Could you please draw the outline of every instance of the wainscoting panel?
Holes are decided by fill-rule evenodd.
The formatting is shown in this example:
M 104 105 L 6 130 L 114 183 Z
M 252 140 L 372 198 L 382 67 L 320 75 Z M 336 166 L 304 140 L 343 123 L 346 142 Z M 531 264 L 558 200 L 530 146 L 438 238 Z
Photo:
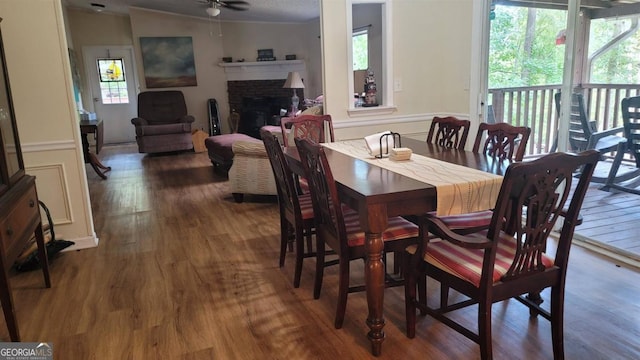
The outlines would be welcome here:
M 45 203 L 49 209 L 55 225 L 68 224 L 73 223 L 73 218 L 70 205 L 71 201 L 69 194 L 68 183 L 64 165 L 65 164 L 59 163 L 57 164 L 52 164 L 33 166 L 27 166 L 25 170 L 27 174 L 35 176 L 39 199 Z M 45 191 L 40 189 L 48 189 Z

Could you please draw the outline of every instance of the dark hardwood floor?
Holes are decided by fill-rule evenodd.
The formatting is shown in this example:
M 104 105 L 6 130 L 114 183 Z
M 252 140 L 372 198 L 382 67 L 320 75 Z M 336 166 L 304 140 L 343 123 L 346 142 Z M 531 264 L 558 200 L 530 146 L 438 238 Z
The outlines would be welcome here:
M 57 359 L 371 359 L 365 319 L 367 313 L 365 293 L 349 294 L 344 328 L 336 330 L 333 326 L 337 292 L 337 268 L 327 268 L 321 299 L 312 299 L 313 259 L 305 260 L 300 289 L 292 288 L 294 255 L 289 253 L 284 268 L 278 268 L 279 226 L 277 205 L 271 198 L 254 198 L 241 204 L 233 202 L 226 180 L 214 174 L 206 153 L 147 156 L 137 153 L 134 145 L 106 146 L 100 154 L 101 161 L 113 169 L 103 181 L 87 166 L 95 229 L 100 241 L 98 248 L 63 253 L 51 262 L 52 289 L 44 289 L 41 272 L 13 273 L 10 279 L 23 341 L 51 342 Z M 565 317 L 565 351 L 567 359 L 640 359 L 640 275 L 637 270 L 574 245 L 568 270 Z M 431 318 L 419 318 L 416 339 L 408 339 L 404 332 L 404 298 L 402 288 L 387 289 L 385 297 L 386 338 L 381 359 L 478 359 L 479 346 Z M 514 300 L 493 307 L 493 339 L 495 359 L 552 359 L 550 325 L 545 319 L 530 319 L 526 308 Z M 602 196 L 592 205 L 586 204 L 585 209 L 621 205 L 612 196 Z M 352 282 L 362 281 L 362 263 L 354 261 Z M 472 308 L 459 314 L 460 321 L 475 322 Z M 437 284 L 429 282 L 429 295 L 437 300 Z M 8 333 L 4 324 L 0 324 L 0 338 L 8 342 Z M 548 291 L 542 294 L 548 304 Z

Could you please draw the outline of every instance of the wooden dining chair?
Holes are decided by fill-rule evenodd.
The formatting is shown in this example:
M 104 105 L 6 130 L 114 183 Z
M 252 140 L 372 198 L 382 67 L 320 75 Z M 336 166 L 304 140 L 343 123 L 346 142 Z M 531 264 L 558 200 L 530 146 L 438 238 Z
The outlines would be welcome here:
M 460 149 L 464 149 L 467 139 L 470 127 L 470 120 L 461 120 L 451 116 L 448 117 L 434 117 L 431 124 L 426 141 L 428 143 L 432 143 L 447 148 Z
M 452 231 L 435 216 L 425 215 L 421 226 L 439 238 L 431 241 L 426 235 L 419 244 L 408 248 L 404 263 L 406 280 L 405 293 L 407 335 L 411 338 L 415 337 L 416 309 L 433 317 L 480 345 L 481 359 L 492 359 L 491 312 L 493 303 L 514 298 L 529 307 L 532 316 L 540 315 L 551 321 L 554 359 L 563 359 L 563 317 L 564 289 L 569 253 L 575 226 L 579 218 L 579 212 L 599 155 L 594 149 L 577 155 L 564 153 L 553 153 L 532 161 L 514 163 L 507 169 L 489 226 L 475 233 L 461 235 Z M 433 278 L 447 289 L 452 288 L 467 297 L 454 304 L 449 304 L 448 293 L 441 293 L 439 307 L 430 306 L 416 297 L 416 280 L 424 281 L 425 276 Z M 476 333 L 447 314 L 470 305 L 478 305 Z M 550 311 L 543 309 L 535 297 L 529 298 L 522 295 L 527 293 L 536 295 L 546 288 L 551 288 Z M 547 241 L 559 217 L 564 217 L 558 241 Z M 583 168 L 573 192 L 574 171 Z M 546 252 L 546 246 L 555 244 L 555 251 Z M 509 341 L 508 336 L 501 341 Z
M 497 123 L 491 124 L 482 122 L 479 126 L 472 151 L 475 153 L 480 153 L 503 159 L 522 161 L 525 153 L 527 144 L 531 131 L 530 127 L 522 126 L 514 126 L 507 123 Z
M 330 115 L 302 115 L 295 117 L 285 117 L 281 119 L 281 126 L 283 137 L 283 146 L 289 146 L 294 145 L 293 138 L 304 138 L 309 139 L 317 143 L 321 143 L 329 141 L 331 142 L 335 141 L 332 120 Z M 329 132 L 329 136 L 327 140 L 326 134 L 327 130 Z
M 299 194 L 295 185 L 293 174 L 288 165 L 276 135 L 262 128 L 260 134 L 266 149 L 276 181 L 280 214 L 280 228 L 281 232 L 279 266 L 283 268 L 285 261 L 287 246 L 293 238 L 295 245 L 295 256 L 294 287 L 299 288 L 304 258 L 315 256 L 311 243 L 314 230 L 314 216 L 311 198 L 309 194 Z M 307 251 L 305 252 L 305 238 L 307 242 Z
M 298 149 L 306 177 L 309 181 L 316 225 L 316 251 L 317 255 L 314 294 L 314 298 L 319 298 L 321 290 L 325 265 L 331 263 L 325 262 L 325 246 L 331 248 L 338 255 L 339 277 L 339 290 L 335 321 L 335 328 L 341 328 L 344 320 L 348 293 L 365 290 L 364 286 L 349 286 L 350 260 L 365 259 L 365 233 L 361 230 L 358 213 L 345 205 L 341 204 L 335 181 L 323 148 L 319 145 L 307 139 L 296 138 L 295 142 Z M 390 217 L 388 221 L 388 228 L 382 235 L 385 252 L 400 252 L 404 254 L 404 250 L 407 246 L 418 243 L 419 227 L 401 217 Z M 403 280 L 392 279 L 389 277 L 385 283 L 386 287 L 403 285 Z

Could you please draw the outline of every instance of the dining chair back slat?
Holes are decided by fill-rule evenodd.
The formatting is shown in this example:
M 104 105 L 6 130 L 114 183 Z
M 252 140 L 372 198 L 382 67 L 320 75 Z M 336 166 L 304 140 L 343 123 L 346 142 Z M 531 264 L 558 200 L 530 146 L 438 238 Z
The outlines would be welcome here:
M 470 127 L 470 120 L 461 120 L 451 116 L 448 117 L 434 117 L 430 126 L 426 142 L 436 144 L 445 148 L 464 149 L 467 139 Z
M 506 123 L 497 123 L 491 124 L 485 123 L 481 123 L 478 130 L 474 143 L 473 152 L 486 154 L 498 158 L 518 161 L 522 161 L 525 153 L 527 144 L 531 131 L 530 127 L 521 126 L 517 127 Z

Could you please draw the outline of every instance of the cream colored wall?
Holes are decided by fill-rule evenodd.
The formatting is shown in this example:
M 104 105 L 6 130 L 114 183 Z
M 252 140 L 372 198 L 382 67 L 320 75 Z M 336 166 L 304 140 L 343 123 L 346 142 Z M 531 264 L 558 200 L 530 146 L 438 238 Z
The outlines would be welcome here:
M 130 19 L 140 83 L 143 91 L 145 87 L 142 57 L 139 48 L 139 36 L 192 36 L 198 86 L 179 88 L 185 95 L 189 112 L 196 117 L 196 128 L 208 129 L 207 99 L 216 97 L 222 117 L 223 132 L 228 132 L 226 119 L 229 113 L 226 76 L 222 67 L 218 66 L 223 57 L 230 56 L 235 60 L 243 58 L 247 61 L 256 61 L 258 49 L 269 48 L 274 49 L 274 55 L 283 61 L 286 54 L 293 54 L 307 63 L 307 72 L 313 69 L 320 72 L 320 62 L 316 59 L 311 61 L 310 56 L 319 54 L 319 40 L 314 51 L 309 51 L 312 47 L 308 41 L 308 32 L 314 25 L 319 29 L 319 22 L 309 24 L 233 22 L 219 22 L 206 19 L 183 16 L 135 8 L 130 9 Z M 315 74 L 304 80 L 309 89 L 304 92 L 315 96 L 321 93 L 320 83 L 316 81 L 320 76 Z M 315 30 L 316 38 L 320 31 Z M 220 25 L 223 29 L 220 37 Z
M 273 49 L 276 60 L 285 60 L 285 55 L 291 54 L 296 55 L 297 60 L 304 60 L 307 71 L 307 78 L 303 79 L 305 84 L 304 95 L 308 98 L 314 98 L 322 93 L 320 77 L 321 72 L 320 49 L 320 43 L 318 38 L 320 29 L 319 19 L 305 23 L 268 23 L 246 22 L 222 22 L 224 57 L 232 57 L 234 61 L 241 59 L 248 61 L 257 61 L 257 49 Z
M 88 89 L 86 89 L 87 84 L 83 58 L 82 46 L 106 45 L 133 46 L 133 40 L 129 16 L 98 13 L 75 9 L 68 9 L 66 18 L 72 41 L 73 46 L 69 46 L 75 50 L 77 59 L 77 63 L 82 80 L 81 83 L 81 91 L 84 109 L 93 109 Z
M 448 114 L 464 118 L 469 118 L 469 93 L 472 30 L 471 29 L 473 0 L 448 0 L 392 1 L 392 36 L 390 44 L 393 52 L 393 77 L 401 80 L 403 90 L 394 92 L 394 102 L 396 109 L 394 113 L 350 116 L 347 110 L 349 97 L 348 89 L 347 39 L 346 14 L 346 5 L 344 0 L 326 0 L 321 2 L 322 16 L 326 109 L 334 120 L 337 138 L 341 139 L 361 137 L 376 131 L 390 129 L 406 135 L 419 138 L 426 134 L 429 122 L 434 116 Z
M 307 79 L 305 79 L 305 95 L 309 98 L 314 98 L 323 93 L 322 86 L 322 58 L 320 36 L 320 19 L 318 18 L 303 25 L 303 41 L 305 45 L 305 50 L 307 51 L 305 60 L 307 68 Z
M 223 55 L 222 44 L 218 36 L 210 33 L 211 25 L 208 20 L 194 17 L 181 16 L 135 8 L 130 8 L 130 15 L 135 54 L 141 91 L 147 90 L 144 78 L 144 69 L 142 56 L 140 51 L 139 42 L 139 37 L 154 37 L 169 36 L 174 37 L 187 36 L 192 37 L 197 80 L 197 86 L 174 88 L 183 92 L 186 100 L 188 112 L 196 118 L 193 128 L 204 129 L 208 133 L 208 115 L 207 100 L 214 97 L 218 102 L 221 115 L 226 119 L 225 114 L 229 114 L 228 105 L 228 98 L 226 88 L 226 78 L 223 68 L 218 66 Z M 148 90 L 170 90 L 170 88 L 158 89 L 153 88 Z M 223 129 L 227 126 L 226 121 L 222 121 Z
M 3 19 L 1 24 L 11 89 L 24 160 L 27 174 L 35 175 L 39 198 L 47 204 L 53 214 L 57 237 L 76 242 L 77 248 L 95 246 L 98 241 L 94 232 L 77 117 L 74 103 L 63 14 L 60 0 L 19 1 L 9 0 L 0 0 L 0 15 Z

